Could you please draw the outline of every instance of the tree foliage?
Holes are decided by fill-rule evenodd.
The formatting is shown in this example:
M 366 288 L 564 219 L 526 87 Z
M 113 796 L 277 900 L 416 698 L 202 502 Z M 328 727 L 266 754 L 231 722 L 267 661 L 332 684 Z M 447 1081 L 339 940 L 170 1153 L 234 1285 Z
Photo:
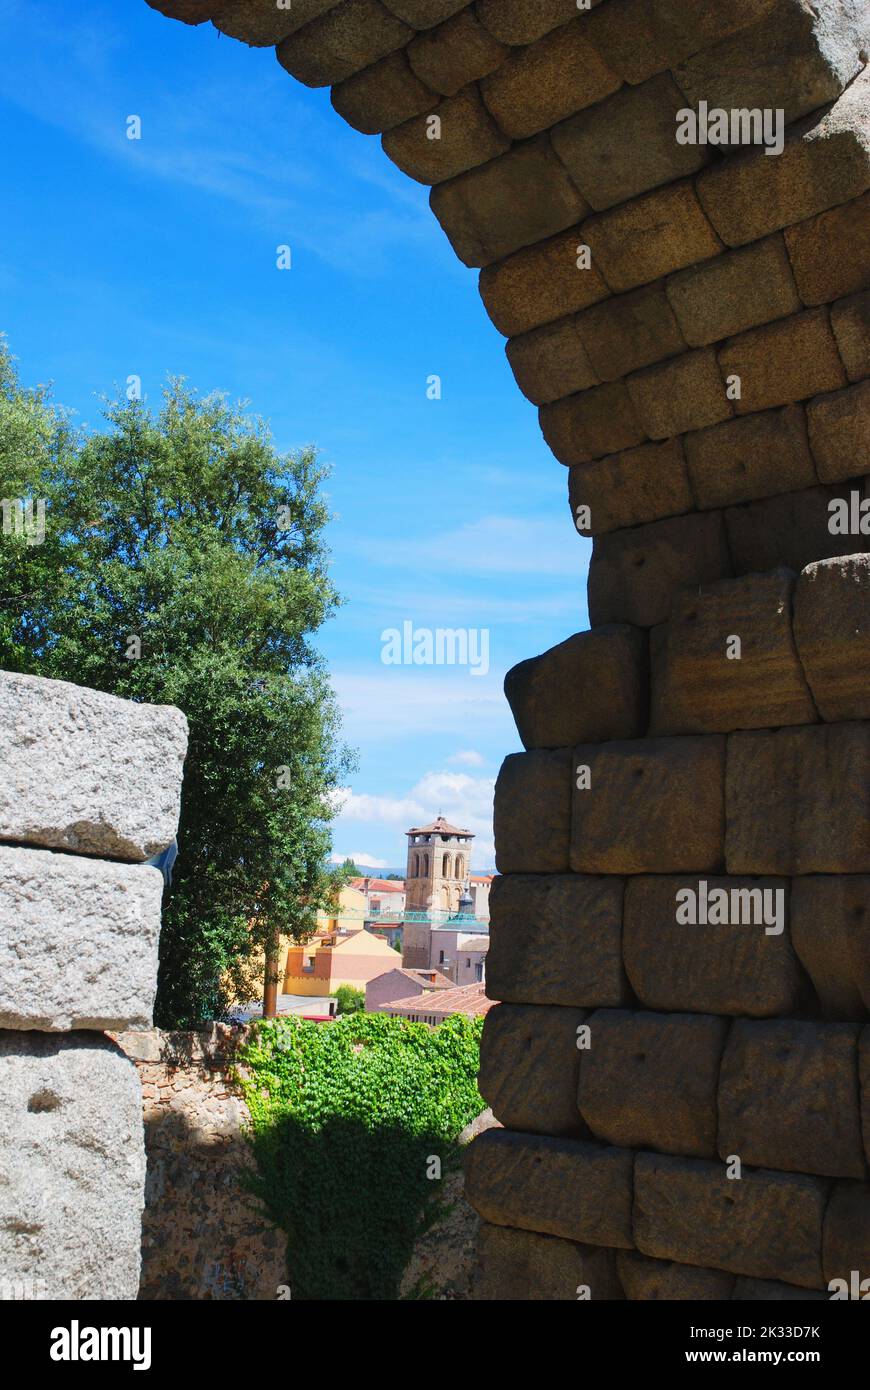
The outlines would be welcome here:
M 65 679 L 135 700 L 178 705 L 189 718 L 190 736 L 173 884 L 164 907 L 156 1020 L 164 1026 L 190 1026 L 221 1014 L 233 993 L 251 997 L 251 964 L 277 932 L 301 940 L 313 930 L 316 910 L 334 900 L 335 878 L 326 866 L 335 790 L 351 761 L 339 745 L 337 714 L 325 671 L 310 639 L 340 602 L 327 570 L 323 533 L 329 515 L 320 489 L 325 475 L 313 449 L 279 455 L 263 422 L 216 395 L 201 398 L 180 380 L 170 380 L 156 415 L 142 402 L 119 399 L 104 402 L 105 429 L 79 432 L 42 390 L 23 390 L 6 351 L 0 353 L 0 496 L 45 499 L 47 535 L 40 546 L 10 535 L 0 539 L 0 665 L 11 670 Z

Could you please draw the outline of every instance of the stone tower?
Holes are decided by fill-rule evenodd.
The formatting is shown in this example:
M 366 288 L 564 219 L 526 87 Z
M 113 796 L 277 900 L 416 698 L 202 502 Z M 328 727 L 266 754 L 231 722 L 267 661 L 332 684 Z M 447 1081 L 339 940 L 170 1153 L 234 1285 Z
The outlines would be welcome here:
M 408 839 L 406 882 L 406 911 L 411 912 L 457 912 L 463 886 L 468 878 L 473 834 L 470 830 L 458 828 L 450 824 L 439 814 L 435 822 L 423 827 L 415 827 L 406 832 Z

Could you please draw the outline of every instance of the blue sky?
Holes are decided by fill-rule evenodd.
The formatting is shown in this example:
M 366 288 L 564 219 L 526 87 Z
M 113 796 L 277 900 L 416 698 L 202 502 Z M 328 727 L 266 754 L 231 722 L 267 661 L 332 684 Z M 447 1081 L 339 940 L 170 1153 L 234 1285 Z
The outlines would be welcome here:
M 477 273 L 460 266 L 428 208 L 428 192 L 393 168 L 375 138 L 355 133 L 331 109 L 328 92 L 305 89 L 278 67 L 273 50 L 250 50 L 205 24 L 194 29 L 164 18 L 140 0 L 0 0 L 0 106 L 6 166 L 0 272 L 0 319 L 25 383 L 53 381 L 56 399 L 97 424 L 100 396 L 136 373 L 153 403 L 167 374 L 182 374 L 201 391 L 223 389 L 267 419 L 280 449 L 315 443 L 330 466 L 332 572 L 347 603 L 319 636 L 344 712 L 344 735 L 360 757 L 335 828 L 335 849 L 380 867 L 404 862 L 403 830 L 440 810 L 478 834 L 475 868 L 492 862 L 491 794 L 500 759 L 520 746 L 501 688 L 508 667 L 587 626 L 585 580 L 590 546 L 572 530 L 564 471 L 543 444 L 534 408 L 520 395 L 477 292 Z M 383 665 L 381 633 L 407 622 L 418 628 L 488 629 L 491 667 L 484 677 L 458 667 Z M 276 269 L 276 247 L 291 246 L 292 270 Z M 141 117 L 142 140 L 125 138 L 129 115 Z M 442 399 L 427 399 L 427 379 L 441 376 Z

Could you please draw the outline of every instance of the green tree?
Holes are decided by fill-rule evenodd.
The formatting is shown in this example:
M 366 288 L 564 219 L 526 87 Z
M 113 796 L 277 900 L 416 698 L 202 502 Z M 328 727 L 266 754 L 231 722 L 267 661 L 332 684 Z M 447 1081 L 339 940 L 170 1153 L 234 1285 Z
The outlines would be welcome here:
M 320 491 L 325 474 L 311 448 L 279 456 L 265 424 L 217 394 L 202 398 L 178 380 L 169 381 L 156 416 L 141 401 L 105 401 L 106 430 L 77 432 L 42 390 L 22 390 L 9 355 L 0 343 L 0 496 L 46 500 L 46 541 L 32 546 L 25 537 L 3 536 L 0 553 L 0 665 L 11 670 L 70 680 L 135 700 L 179 705 L 191 727 L 173 884 L 164 905 L 156 1020 L 163 1026 L 189 1026 L 221 1014 L 232 996 L 256 994 L 252 971 L 278 933 L 300 940 L 311 934 L 317 910 L 335 897 L 335 876 L 327 867 L 335 790 L 351 762 L 339 744 L 336 708 L 323 665 L 309 640 L 340 603 L 328 573 L 323 534 L 329 515 Z
M 333 996 L 337 1001 L 337 1014 L 342 1015 L 364 1011 L 366 998 L 364 990 L 357 989 L 349 985 L 340 985 L 334 992 Z

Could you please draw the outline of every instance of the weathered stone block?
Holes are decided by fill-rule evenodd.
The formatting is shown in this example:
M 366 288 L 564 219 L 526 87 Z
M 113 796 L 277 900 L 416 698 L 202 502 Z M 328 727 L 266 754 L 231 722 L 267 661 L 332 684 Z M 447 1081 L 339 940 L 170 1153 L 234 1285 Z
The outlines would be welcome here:
M 715 736 L 581 744 L 574 749 L 575 778 L 571 834 L 571 868 L 573 872 L 629 874 L 716 869 L 723 860 L 725 739 Z
M 870 193 L 785 229 L 785 241 L 798 290 L 805 305 L 823 304 L 866 288 L 870 285 Z
M 642 1253 L 762 1278 L 779 1279 L 807 1288 L 824 1288 L 820 1256 L 823 1218 L 829 1183 L 820 1178 L 761 1170 L 744 1170 L 741 1180 L 727 1179 L 725 1165 L 705 1160 L 639 1153 L 636 1160 L 634 1222 L 635 1241 Z
M 525 661 L 510 669 L 505 679 L 505 692 L 525 748 L 565 748 L 577 743 L 641 737 L 645 733 L 648 714 L 648 660 L 646 632 L 626 625 L 614 625 L 577 634 L 540 656 Z
M 858 1057 L 860 1104 L 860 1119 L 866 1163 L 870 1166 L 870 1027 L 866 1027 L 861 1030 L 859 1038 Z M 867 1290 L 870 1291 L 870 1283 Z M 865 953 L 865 963 L 867 958 Z
M 652 732 L 657 734 L 729 732 L 740 729 L 814 723 L 817 717 L 792 634 L 791 616 L 795 577 L 792 571 L 782 570 L 730 579 L 693 591 L 683 590 L 675 596 L 653 677 L 656 688 Z
M 778 1281 L 763 1280 L 741 1277 L 736 1280 L 732 1297 L 734 1301 L 825 1301 L 828 1297 L 826 1293 L 816 1290 L 804 1289 Z
M 5 729 L 0 752 L 0 839 L 128 860 L 143 860 L 163 850 L 174 838 L 179 816 L 182 768 L 187 746 L 187 720 L 175 707 L 141 704 L 64 682 L 0 671 L 0 724 Z
M 801 662 L 820 715 L 826 722 L 870 718 L 870 554 L 865 553 L 822 561 L 809 565 L 798 578 L 794 602 L 794 633 Z
M 578 1030 L 588 1015 L 584 1009 L 500 1003 L 488 1012 L 481 1041 L 478 1089 L 498 1120 L 509 1129 L 550 1135 L 588 1137 L 589 1132 L 577 1108 L 577 1089 L 580 1061 Z
M 790 405 L 783 408 L 727 421 L 704 430 L 687 434 L 683 440 L 691 487 L 700 508 L 719 507 L 776 494 L 785 490 L 796 491 L 813 486 L 817 480 L 807 436 L 807 425 L 803 406 Z
M 709 512 L 667 519 L 595 538 L 589 572 L 588 595 L 590 621 L 593 626 L 613 622 L 628 622 L 648 628 L 663 621 L 669 616 L 673 595 L 679 587 L 708 583 L 733 573 L 726 543 L 722 512 Z
M 490 998 L 534 1004 L 595 1007 L 624 1005 L 632 1001 L 621 962 L 623 881 L 615 877 L 512 875 L 495 877 L 491 891 L 491 940 L 487 960 L 487 993 Z
M 831 502 L 848 496 L 849 488 L 842 485 L 826 485 L 783 494 L 725 510 L 724 515 L 729 547 L 736 575 L 767 570 L 782 565 L 798 572 L 814 561 L 862 549 L 867 541 L 859 536 L 851 537 L 832 533 L 829 523 L 832 519 Z
M 421 114 L 436 111 L 440 98 L 415 75 L 410 66 L 405 52 L 399 50 L 332 88 L 331 99 L 333 107 L 350 125 L 366 134 L 374 134 L 389 130 Z
M 114 1045 L 101 1037 L 80 1033 L 49 1035 L 33 1032 L 1 1032 L 0 1041 L 0 1263 L 5 1280 L 33 1282 L 48 1300 L 134 1300 L 138 1295 L 140 1266 L 141 1218 L 144 1202 L 145 1159 L 140 1085 L 134 1065 Z
M 712 425 L 730 417 L 733 412 L 732 402 L 726 397 L 725 385 L 720 372 L 715 351 L 709 348 L 687 352 L 678 357 L 636 373 L 627 379 L 626 385 L 641 426 L 652 439 L 659 439 Z
M 870 873 L 870 723 L 842 723 L 780 730 L 737 733 L 729 735 L 726 780 L 726 860 L 729 873 L 767 874 Z
M 859 1285 L 868 1277 L 868 1251 L 870 1247 L 870 1184 L 843 1181 L 834 1183 L 824 1222 L 822 1261 L 825 1281 L 829 1288 L 832 1280 L 844 1280 L 850 1291 L 854 1281 L 853 1271 L 858 1271 Z M 862 1292 L 866 1297 L 867 1287 Z
M 30 849 L 0 846 L 0 1027 L 51 1031 L 87 1028 L 99 1030 L 150 1026 L 155 991 L 163 879 L 158 869 L 142 865 L 124 865 Z
M 444 95 L 453 95 L 471 82 L 476 81 L 490 73 L 502 63 L 510 50 L 496 40 L 478 20 L 472 9 L 463 9 L 443 24 L 418 35 L 407 48 L 407 57 L 414 72 L 431 89 Z
M 498 130 L 483 104 L 475 86 L 471 85 L 456 95 L 442 100 L 434 112 L 421 115 L 389 131 L 383 136 L 382 145 L 387 156 L 407 175 L 424 184 L 438 184 L 494 159 L 508 150 L 511 142 Z M 436 117 L 440 123 L 438 138 L 432 138 L 430 116 Z
M 610 65 L 630 82 L 638 84 L 654 73 L 673 66 L 690 55 L 757 21 L 770 9 L 773 0 L 739 0 L 724 7 L 710 5 L 706 0 L 612 0 L 587 18 L 589 37 L 601 51 Z
M 717 354 L 723 378 L 740 377 L 740 396 L 734 402 L 735 413 L 742 415 L 804 399 L 819 392 L 832 391 L 847 384 L 825 308 L 810 310 L 746 332 L 726 343 Z
M 544 135 L 519 144 L 497 159 L 434 188 L 431 197 L 431 206 L 460 260 L 470 266 L 484 266 L 571 226 L 585 216 L 588 207 L 550 146 L 548 137 Z
M 212 17 L 218 7 L 219 0 L 145 0 L 152 8 L 169 17 L 194 25 L 201 23 Z
M 870 375 L 870 290 L 838 301 L 831 306 L 831 324 L 838 348 L 849 380 L 857 383 Z
M 613 291 L 628 290 L 715 255 L 722 249 L 722 244 L 706 217 L 690 181 L 684 181 L 645 194 L 627 204 L 590 217 L 583 227 L 586 242 L 590 245 L 594 262 Z
M 542 326 L 511 340 L 506 344 L 506 353 L 517 383 L 525 396 L 537 405 L 548 403 L 598 384 L 599 378 L 591 365 L 575 316 Z
M 543 406 L 540 411 L 540 423 L 545 440 L 559 461 L 567 465 L 586 462 L 595 458 L 630 448 L 644 441 L 647 436 L 638 421 L 634 406 L 624 383 L 612 382 L 590 389 Z
M 577 521 L 579 507 L 590 507 L 591 526 L 576 528 L 584 535 L 598 535 L 694 510 L 694 499 L 690 488 L 681 438 L 650 443 L 571 468 L 569 475 L 569 496 L 572 515 Z
M 602 101 L 621 85 L 621 79 L 612 72 L 584 36 L 583 17 L 578 17 L 575 21 L 552 32 L 530 46 L 516 51 L 481 85 L 482 96 L 500 129 L 512 139 L 524 139 L 541 131 L 581 109 Z
M 777 0 L 759 24 L 704 49 L 677 68 L 675 76 L 690 105 L 697 107 L 699 100 L 706 100 L 710 109 L 782 109 L 787 125 L 837 98 L 862 67 L 860 53 L 865 39 L 856 22 L 860 10 L 849 1 L 834 0 L 821 10 L 806 6 L 799 0 Z
M 728 246 L 742 245 L 861 195 L 870 184 L 870 122 L 867 115 L 867 91 L 870 73 L 858 77 L 832 107 L 797 124 L 787 138 L 782 154 L 772 157 L 757 149 L 719 162 L 698 175 L 697 188 L 700 200 L 717 233 Z
M 864 1178 L 865 1170 L 858 1096 L 858 1024 L 786 1020 L 737 1020 L 733 1023 L 723 1058 L 719 1090 L 719 1153 L 724 1162 L 730 1154 L 739 1155 L 743 1164 L 836 1177 Z
M 823 482 L 844 480 L 870 471 L 870 453 L 866 444 L 870 436 L 870 381 L 861 381 L 842 390 L 820 395 L 806 404 L 810 446 L 819 477 Z
M 686 342 L 692 347 L 701 347 L 798 311 L 801 306 L 782 236 L 777 234 L 672 275 L 666 282 L 667 295 Z
M 228 36 L 254 46 L 268 47 L 277 44 L 287 36 L 324 14 L 336 5 L 336 0 L 293 0 L 292 6 L 278 7 L 274 0 L 209 0 L 209 16 L 217 29 Z
M 588 1289 L 587 1297 L 592 1300 L 621 1300 L 624 1296 L 616 1272 L 614 1251 L 582 1245 L 552 1237 L 483 1222 L 478 1235 L 478 1265 L 473 1297 L 476 1301 L 577 1301 L 583 1288 Z
M 494 805 L 494 827 L 498 873 L 558 873 L 568 870 L 570 829 L 572 754 L 570 748 L 556 751 L 537 751 L 511 755 L 504 760 L 496 783 Z
M 465 7 L 468 0 L 389 0 L 388 8 L 400 18 L 417 29 L 427 30 L 447 20 Z
M 595 267 L 581 268 L 580 246 L 584 244 L 578 227 L 519 252 L 481 271 L 479 286 L 485 308 L 496 328 L 507 337 L 519 334 L 606 298 L 611 293 Z
M 678 144 L 675 139 L 677 113 L 686 103 L 670 73 L 661 73 L 638 87 L 626 87 L 552 129 L 553 146 L 593 209 L 601 210 L 626 201 L 672 180 L 693 174 L 707 163 L 711 155 L 706 147 Z M 620 78 L 613 78 L 610 91 L 620 84 Z
M 519 1134 L 503 1129 L 491 1129 L 475 1140 L 465 1154 L 465 1196 L 484 1221 L 614 1248 L 632 1248 L 631 1222 L 633 1154 L 629 1151 L 582 1141 Z
M 704 922 L 677 921 L 677 906 L 685 901 L 686 888 L 701 897 L 699 878 L 657 876 L 632 878 L 626 887 L 623 934 L 624 961 L 629 980 L 641 1004 L 649 1009 L 702 1012 L 760 1017 L 797 1012 L 807 1003 L 803 977 L 789 938 L 788 920 L 782 932 L 776 932 L 776 902 L 788 903 L 788 880 L 714 877 L 706 879 L 707 902 L 716 889 L 741 893 L 727 922 Z M 770 934 L 763 922 L 766 915 Z M 770 894 L 782 893 L 780 900 Z
M 589 1015 L 590 1047 L 581 1052 L 577 1101 L 582 1118 L 596 1137 L 612 1144 L 678 1154 L 713 1157 L 716 1152 L 717 1124 L 717 1088 L 719 1068 L 728 1028 L 727 1020 L 706 1015 L 684 1013 L 666 1014 L 603 1009 Z
M 476 8 L 480 19 L 496 38 L 507 44 L 518 46 L 530 44 L 556 28 L 577 17 L 577 0 L 478 0 Z M 591 0 L 592 5 L 598 4 L 601 0 Z
M 309 87 L 320 87 L 341 82 L 405 45 L 413 36 L 414 30 L 395 17 L 379 0 L 343 0 L 343 2 L 282 40 L 275 49 L 278 61 L 290 74 Z
M 851 874 L 826 876 L 810 875 L 793 880 L 791 896 L 791 933 L 795 951 L 812 982 L 824 1017 L 843 1020 L 863 1020 L 870 1009 L 870 877 Z
M 674 1301 L 678 1300 L 709 1301 L 730 1299 L 735 1283 L 735 1276 L 720 1270 L 699 1268 L 671 1261 L 653 1260 L 634 1251 L 619 1251 L 616 1256 L 617 1270 L 626 1298 L 632 1301 Z
M 610 299 L 581 313 L 576 320 L 577 330 L 585 346 L 590 362 L 602 381 L 612 381 L 661 359 L 684 351 L 685 344 L 661 284 L 657 284 Z

